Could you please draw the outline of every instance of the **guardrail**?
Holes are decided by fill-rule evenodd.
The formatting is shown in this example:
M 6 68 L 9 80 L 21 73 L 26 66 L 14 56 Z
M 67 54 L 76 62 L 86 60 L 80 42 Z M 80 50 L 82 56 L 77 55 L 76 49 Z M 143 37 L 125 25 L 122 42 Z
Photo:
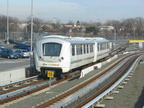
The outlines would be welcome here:
M 95 96 L 92 94 L 96 93 L 96 95 L 98 95 L 97 97 L 90 102 L 84 106 L 83 107 L 83 108 L 87 108 L 94 104 L 96 102 L 97 102 L 112 90 L 124 79 L 121 79 L 127 76 L 127 75 L 134 66 L 136 64 L 132 65 L 132 66 L 127 74 L 126 74 L 115 83 L 113 80 L 114 79 L 116 80 L 124 73 L 118 70 L 122 69 L 121 68 L 121 66 L 126 66 L 124 67 L 125 69 L 130 66 L 129 65 L 127 62 L 129 61 L 129 59 L 126 59 L 125 61 L 121 63 L 115 68 L 108 73 L 106 75 L 92 83 L 93 84 L 89 84 L 88 86 L 72 95 L 71 95 L 63 100 L 59 102 L 58 102 L 51 107 L 56 107 L 56 108 L 61 106 L 63 108 L 74 107 L 78 108 L 76 107 L 80 107 L 82 106 L 82 102 L 87 98 L 90 96 Z M 110 85 L 106 85 L 104 84 L 108 84 L 106 83 L 110 82 Z M 107 89 L 105 92 L 104 89 L 108 88 Z M 129 62 L 133 62 L 133 58 L 132 61 L 130 60 L 131 61 Z M 110 86 L 110 88 L 107 87 Z M 39 105 L 38 108 L 40 107 Z M 106 86 L 106 88 L 104 87 Z M 103 90 L 101 90 L 102 88 Z M 48 103 L 50 103 L 49 101 Z
M 27 83 L 37 78 L 38 78 L 39 75 L 35 76 L 27 78 L 26 78 L 22 80 L 17 81 L 8 83 L 6 84 L 0 85 L 0 89 L 3 90 L 8 88 L 11 87 L 17 86 L 22 84 Z
M 127 72 L 128 73 L 124 73 L 126 74 L 124 75 L 114 84 L 108 89 L 98 96 L 92 100 L 82 107 L 80 108 L 87 108 L 93 105 L 105 96 L 109 93 L 121 83 L 130 73 L 132 70 L 133 72 L 135 68 L 137 63 L 138 63 L 138 60 L 143 56 L 141 56 L 138 58 L 137 59 L 130 68 Z
M 30 93 L 31 91 L 37 89 L 35 88 L 39 88 L 46 85 L 49 85 L 50 82 L 49 81 L 45 81 L 31 86 L 30 86 L 17 90 L 4 94 L 0 95 L 0 104 L 5 103 L 2 101 L 6 101 L 4 100 L 8 99 L 8 101 L 12 99 L 14 97 L 19 95 L 23 95 L 25 93 Z M 56 79 L 52 80 L 52 82 L 56 81 L 54 80 Z

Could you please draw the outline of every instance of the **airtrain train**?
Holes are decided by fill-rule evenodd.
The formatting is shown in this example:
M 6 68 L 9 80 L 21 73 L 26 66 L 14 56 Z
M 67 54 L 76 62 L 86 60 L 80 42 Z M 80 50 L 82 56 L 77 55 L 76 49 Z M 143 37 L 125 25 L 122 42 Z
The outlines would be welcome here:
M 37 41 L 36 42 L 35 60 L 35 64 L 36 70 L 40 72 L 44 75 L 47 75 L 49 71 L 50 72 L 54 72 L 54 76 L 56 77 L 60 77 L 65 74 L 71 72 L 71 70 L 78 68 L 91 63 L 96 62 L 96 61 L 106 57 L 109 55 L 109 52 L 112 47 L 112 45 L 110 41 L 103 38 L 91 38 L 75 37 L 71 37 L 55 35 L 49 35 L 51 36 L 46 36 L 43 38 Z

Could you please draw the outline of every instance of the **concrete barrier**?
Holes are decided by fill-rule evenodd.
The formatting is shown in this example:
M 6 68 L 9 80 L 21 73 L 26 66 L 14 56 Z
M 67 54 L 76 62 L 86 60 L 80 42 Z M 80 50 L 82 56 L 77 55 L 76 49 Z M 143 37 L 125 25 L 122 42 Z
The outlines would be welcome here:
M 82 70 L 81 73 L 80 78 L 84 77 L 86 74 L 94 70 L 95 69 L 101 68 L 102 66 L 103 65 L 104 65 L 113 60 L 117 58 L 118 56 L 119 55 L 115 55 L 115 56 L 107 60 L 102 62 L 103 63 L 99 63 L 94 65 Z
M 96 68 L 94 67 L 101 68 L 102 64 L 100 63 L 93 65 L 87 68 L 82 70 L 81 73 L 81 74 L 80 78 L 84 77 L 86 74 L 94 70 Z
M 95 67 L 91 66 L 87 68 L 82 70 L 81 73 L 81 74 L 80 78 L 84 77 L 86 74 L 95 69 L 93 68 Z
M 12 82 L 24 79 L 27 77 L 28 77 L 28 73 L 31 74 L 31 72 L 32 72 L 30 67 L 22 67 L 24 68 L 19 68 L 12 70 L 4 71 L 0 72 L 0 85 Z

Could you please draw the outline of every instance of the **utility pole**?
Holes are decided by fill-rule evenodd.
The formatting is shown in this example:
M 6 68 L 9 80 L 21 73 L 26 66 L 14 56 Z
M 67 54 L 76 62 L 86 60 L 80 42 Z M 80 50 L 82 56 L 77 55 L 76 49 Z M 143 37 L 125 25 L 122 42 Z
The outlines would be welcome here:
M 114 42 L 116 47 L 117 41 L 117 36 L 116 38 L 117 33 L 116 35 L 116 30 L 114 28 Z
M 31 0 L 31 50 L 30 61 L 31 73 L 33 73 L 33 0 Z
M 9 44 L 9 0 L 7 0 L 7 44 Z
M 32 42 L 33 38 L 33 0 L 31 0 L 31 54 L 32 52 L 32 48 L 33 46 L 32 44 L 33 40 Z

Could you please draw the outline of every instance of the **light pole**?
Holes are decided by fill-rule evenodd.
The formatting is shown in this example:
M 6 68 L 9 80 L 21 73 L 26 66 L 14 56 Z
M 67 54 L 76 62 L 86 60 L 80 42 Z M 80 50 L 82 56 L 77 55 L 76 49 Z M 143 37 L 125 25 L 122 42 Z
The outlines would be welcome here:
M 117 42 L 116 36 L 117 34 L 116 35 L 116 30 L 114 28 L 114 39 L 115 47 Z
M 25 32 L 28 33 L 28 26 L 27 28 L 28 24 L 26 22 L 25 27 Z
M 7 44 L 9 44 L 9 0 L 7 0 Z
M 31 0 L 31 52 L 32 54 L 32 50 L 33 44 L 32 46 L 33 34 L 33 0 Z
M 28 72 L 29 75 L 33 73 L 33 0 L 31 0 L 31 46 L 30 53 L 31 51 L 30 59 L 30 63 L 31 71 L 30 69 L 31 72 L 30 73 Z

